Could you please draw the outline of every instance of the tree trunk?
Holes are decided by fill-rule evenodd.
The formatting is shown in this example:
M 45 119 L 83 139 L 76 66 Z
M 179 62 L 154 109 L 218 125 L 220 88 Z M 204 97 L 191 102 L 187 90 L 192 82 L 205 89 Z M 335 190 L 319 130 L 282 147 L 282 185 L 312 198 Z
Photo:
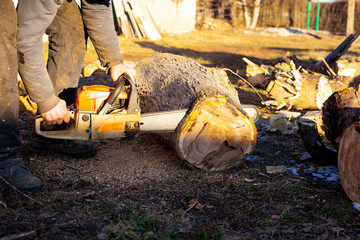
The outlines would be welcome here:
M 257 21 L 259 16 L 260 10 L 260 8 L 261 0 L 255 0 L 254 3 L 254 9 L 253 13 L 252 20 L 250 27 L 251 28 L 255 28 L 256 26 Z
M 135 79 L 140 99 L 140 105 L 143 113 L 165 111 L 189 108 L 188 113 L 173 134 L 161 134 L 177 152 L 180 157 L 196 167 L 207 170 L 223 170 L 240 164 L 242 159 L 253 150 L 256 142 L 256 129 L 253 122 L 242 109 L 237 92 L 232 86 L 226 74 L 223 70 L 208 68 L 180 56 L 169 54 L 159 54 L 140 62 L 135 68 L 137 73 Z
M 246 0 L 243 0 L 243 7 L 245 22 L 245 26 L 246 28 L 250 27 L 250 19 L 249 12 Z
M 340 179 L 342 186 L 350 199 L 355 202 L 360 202 L 360 140 L 360 87 L 355 88 L 349 88 L 333 93 L 324 104 L 323 110 L 323 129 L 327 138 L 328 138 L 338 150 L 338 155 L 337 160 Z
M 354 15 L 355 17 L 355 0 L 348 0 L 347 5 L 348 3 L 347 14 L 347 20 L 346 31 L 346 35 L 348 36 L 353 33 L 354 29 L 354 24 L 355 20 Z
M 227 169 L 239 165 L 244 159 L 240 156 L 245 156 L 252 151 L 255 145 L 256 137 L 256 129 L 253 122 L 249 119 L 244 111 L 233 101 L 227 97 L 221 94 L 209 94 L 199 99 L 191 109 L 188 114 L 179 125 L 175 133 L 174 144 L 178 153 L 181 158 L 186 160 L 193 165 L 199 168 L 212 171 Z

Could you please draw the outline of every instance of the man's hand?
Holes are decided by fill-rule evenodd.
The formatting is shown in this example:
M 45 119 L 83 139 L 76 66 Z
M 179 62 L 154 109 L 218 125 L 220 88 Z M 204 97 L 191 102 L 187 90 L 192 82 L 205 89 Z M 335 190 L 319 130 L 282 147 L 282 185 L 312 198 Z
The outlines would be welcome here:
M 111 68 L 109 72 L 110 75 L 113 81 L 116 83 L 119 78 L 122 74 L 126 72 L 127 73 L 131 76 L 130 77 L 134 78 L 134 77 L 136 73 L 135 69 L 126 65 L 127 64 L 121 63 L 123 64 L 119 64 L 112 67 Z
M 70 120 L 70 115 L 68 111 L 66 106 L 66 102 L 64 100 L 60 99 L 59 103 L 52 109 L 49 111 L 41 114 L 43 118 L 48 125 L 53 125 L 57 124 L 59 125 L 63 123 L 64 122 L 68 123 Z

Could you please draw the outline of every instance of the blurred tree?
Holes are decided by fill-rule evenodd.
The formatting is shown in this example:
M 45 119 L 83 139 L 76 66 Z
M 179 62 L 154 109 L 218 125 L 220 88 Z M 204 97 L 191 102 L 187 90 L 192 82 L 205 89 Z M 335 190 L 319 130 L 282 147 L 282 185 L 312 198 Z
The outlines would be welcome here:
M 346 35 L 349 35 L 353 33 L 354 29 L 354 24 L 355 6 L 355 0 L 348 0 L 347 18 L 346 33 Z
M 261 4 L 263 3 L 263 0 L 239 0 L 235 2 L 242 4 L 244 13 L 245 23 L 245 27 L 250 28 L 255 28 L 256 26 L 260 11 Z

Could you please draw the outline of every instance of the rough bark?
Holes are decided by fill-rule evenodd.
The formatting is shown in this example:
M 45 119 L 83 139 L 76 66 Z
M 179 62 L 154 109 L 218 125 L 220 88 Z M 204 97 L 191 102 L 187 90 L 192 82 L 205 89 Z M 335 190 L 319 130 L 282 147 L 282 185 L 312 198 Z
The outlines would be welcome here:
M 189 108 L 196 99 L 209 92 L 213 91 L 222 92 L 226 94 L 238 104 L 241 104 L 236 90 L 231 84 L 224 70 L 212 68 L 208 68 L 186 58 L 177 55 L 169 54 L 159 54 L 138 63 L 135 68 L 136 74 L 135 80 L 140 98 L 140 105 L 143 113 L 150 112 L 165 111 L 185 108 Z
M 347 127 L 351 124 L 355 122 L 360 120 L 360 91 L 359 87 L 357 88 L 348 88 L 341 91 L 334 92 L 325 102 L 322 109 L 323 115 L 323 128 L 327 139 L 331 141 L 336 148 L 339 146 L 340 138 Z

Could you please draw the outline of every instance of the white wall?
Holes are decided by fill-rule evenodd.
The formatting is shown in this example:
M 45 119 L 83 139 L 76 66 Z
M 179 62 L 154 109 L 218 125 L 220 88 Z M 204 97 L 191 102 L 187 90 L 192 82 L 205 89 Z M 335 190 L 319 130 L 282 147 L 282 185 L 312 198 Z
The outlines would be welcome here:
M 153 18 L 158 29 L 162 33 L 176 33 L 174 34 L 189 32 L 195 29 L 196 5 L 196 0 L 136 0 L 139 4 L 143 11 L 150 11 Z

